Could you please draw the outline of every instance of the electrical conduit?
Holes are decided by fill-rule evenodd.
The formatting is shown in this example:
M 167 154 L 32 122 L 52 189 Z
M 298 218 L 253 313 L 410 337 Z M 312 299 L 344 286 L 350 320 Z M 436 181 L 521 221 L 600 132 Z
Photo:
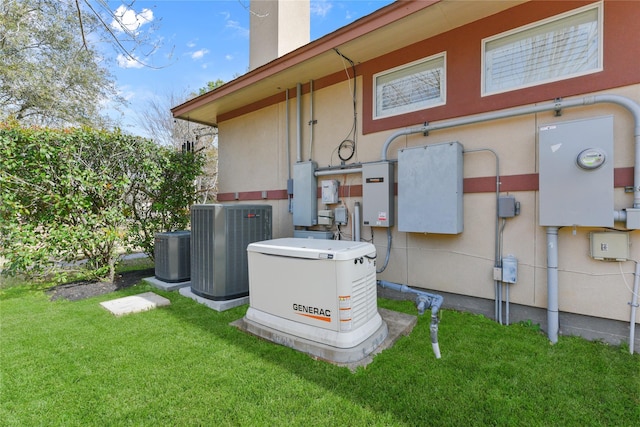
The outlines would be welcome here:
M 625 107 L 634 117 L 634 175 L 633 192 L 634 196 L 633 209 L 640 209 L 640 105 L 631 99 L 622 96 L 605 94 L 585 97 L 566 101 L 558 100 L 548 104 L 521 107 L 482 114 L 474 116 L 452 119 L 433 124 L 425 124 L 419 127 L 400 130 L 390 135 L 383 145 L 381 152 L 381 161 L 388 161 L 387 153 L 392 142 L 398 137 L 437 130 L 530 114 L 552 111 L 559 111 L 565 108 L 581 107 L 601 103 L 610 103 Z M 554 261 L 554 265 L 548 264 L 548 281 L 547 285 L 548 293 L 547 315 L 548 321 L 548 338 L 553 343 L 557 342 L 557 336 L 559 328 L 558 313 L 558 279 L 557 262 L 558 258 L 557 243 L 557 235 L 558 227 L 547 227 L 547 248 L 551 253 L 547 255 L 548 263 Z M 626 212 L 614 212 L 614 218 L 626 218 Z
M 438 340 L 438 324 L 439 322 L 438 313 L 442 305 L 444 298 L 440 295 L 430 293 L 414 289 L 408 286 L 382 280 L 378 280 L 377 282 L 379 286 L 404 293 L 411 293 L 416 295 L 416 304 L 419 315 L 423 315 L 426 309 L 431 308 L 431 314 L 430 335 L 432 346 L 436 359 L 440 359 L 441 355 Z

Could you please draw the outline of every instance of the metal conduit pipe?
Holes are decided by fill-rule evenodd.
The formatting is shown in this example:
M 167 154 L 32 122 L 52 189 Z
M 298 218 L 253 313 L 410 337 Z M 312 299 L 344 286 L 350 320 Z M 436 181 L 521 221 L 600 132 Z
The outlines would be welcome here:
M 634 198 L 633 209 L 640 209 L 640 105 L 631 99 L 617 95 L 606 94 L 585 97 L 572 100 L 557 100 L 552 103 L 541 105 L 521 107 L 482 114 L 474 116 L 458 118 L 398 131 L 390 135 L 383 145 L 381 153 L 381 161 L 387 161 L 387 152 L 392 142 L 398 137 L 471 124 L 549 111 L 559 111 L 565 108 L 581 107 L 598 103 L 612 103 L 624 107 L 634 116 L 634 179 L 633 190 Z M 557 342 L 559 326 L 558 317 L 558 280 L 557 261 L 558 257 L 557 242 L 557 235 L 558 227 L 547 227 L 548 263 L 553 262 L 547 266 L 548 270 L 548 306 L 547 310 L 548 326 L 548 337 L 552 343 Z M 626 213 L 616 212 L 614 218 L 626 217 Z
M 301 163 L 302 159 L 302 146 L 301 123 L 301 95 L 302 91 L 300 82 L 296 86 L 296 109 L 297 115 L 296 119 L 297 143 L 297 152 L 296 161 Z
M 547 332 L 549 340 L 554 344 L 558 341 L 559 323 L 558 284 L 558 227 L 547 227 L 546 231 L 547 239 L 547 288 L 548 298 L 547 309 Z
M 635 275 L 633 288 L 632 295 L 632 301 L 629 303 L 631 307 L 630 324 L 630 329 L 629 346 L 630 354 L 634 354 L 635 334 L 636 312 L 639 305 L 638 302 L 638 297 L 640 278 L 640 262 L 636 261 Z
M 323 170 L 317 169 L 314 173 L 315 176 L 323 176 L 341 174 L 348 174 L 359 173 L 363 172 L 361 167 L 359 168 L 341 169 Z
M 438 340 L 438 326 L 439 320 L 438 313 L 443 303 L 444 299 L 441 295 L 429 293 L 411 288 L 408 286 L 382 280 L 378 280 L 377 284 L 383 288 L 387 288 L 404 293 L 409 293 L 416 294 L 416 305 L 419 315 L 423 315 L 426 309 L 431 308 L 431 314 L 430 335 L 432 346 L 436 359 L 440 359 L 441 355 Z
M 599 103 L 611 103 L 619 105 L 630 111 L 634 118 L 635 157 L 634 168 L 634 208 L 640 208 L 640 105 L 631 99 L 617 95 L 596 95 L 573 100 L 557 100 L 549 104 L 521 107 L 482 114 L 474 116 L 458 118 L 444 121 L 433 124 L 426 124 L 419 127 L 400 130 L 390 135 L 382 146 L 381 161 L 387 161 L 387 153 L 390 145 L 398 137 L 471 124 L 548 111 L 558 111 L 563 109 L 584 106 Z
M 310 91 L 309 95 L 310 99 L 310 119 L 309 123 L 310 129 L 309 155 L 309 161 L 311 161 L 312 157 L 314 137 L 314 123 L 315 125 L 314 116 L 314 107 L 313 84 L 313 80 L 310 80 L 309 83 Z

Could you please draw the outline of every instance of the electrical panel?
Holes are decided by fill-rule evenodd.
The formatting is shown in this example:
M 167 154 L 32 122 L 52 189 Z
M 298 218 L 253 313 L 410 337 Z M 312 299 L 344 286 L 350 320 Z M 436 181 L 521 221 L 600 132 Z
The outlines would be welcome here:
M 587 226 L 610 227 L 614 226 L 614 194 L 613 119 L 612 115 L 596 118 L 551 124 L 539 127 L 539 192 L 540 226 Z
M 294 194 L 293 199 L 293 226 L 310 226 L 317 225 L 317 179 L 315 175 L 317 164 L 313 161 L 296 163 L 293 166 L 294 175 L 293 190 Z
M 401 149 L 398 156 L 398 231 L 449 234 L 460 234 L 463 230 L 463 146 L 458 142 L 451 142 Z
M 339 185 L 337 180 L 323 180 L 321 183 L 321 197 L 322 203 L 329 204 L 334 204 L 338 203 L 339 199 L 338 192 Z
M 384 161 L 386 162 L 368 163 L 362 165 L 363 193 L 363 205 L 362 216 L 364 225 L 379 227 L 392 227 L 394 224 L 394 172 L 393 163 Z

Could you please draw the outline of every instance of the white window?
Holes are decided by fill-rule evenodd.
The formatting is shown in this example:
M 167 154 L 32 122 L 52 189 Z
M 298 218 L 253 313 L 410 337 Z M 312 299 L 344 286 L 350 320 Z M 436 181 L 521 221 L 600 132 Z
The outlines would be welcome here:
M 600 2 L 542 21 L 485 39 L 482 43 L 483 53 L 483 96 L 598 72 L 603 70 L 602 59 L 602 3 Z
M 374 76 L 374 119 L 406 113 L 445 104 L 445 77 L 446 53 L 436 55 L 379 73 Z

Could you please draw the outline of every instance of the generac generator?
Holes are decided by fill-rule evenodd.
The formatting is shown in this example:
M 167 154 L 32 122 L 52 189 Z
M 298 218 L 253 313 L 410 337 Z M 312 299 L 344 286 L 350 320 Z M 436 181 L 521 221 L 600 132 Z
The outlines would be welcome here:
M 367 341 L 367 347 L 356 354 L 337 357 L 342 361 L 362 358 L 386 339 L 387 327 L 378 313 L 375 264 L 376 250 L 372 244 L 361 242 L 292 238 L 284 238 L 248 244 L 249 288 L 250 305 L 244 321 L 284 334 L 274 340 L 287 345 L 287 341 L 292 342 L 299 338 L 337 349 L 347 349 L 356 347 Z M 321 357 L 327 358 L 324 352 Z

